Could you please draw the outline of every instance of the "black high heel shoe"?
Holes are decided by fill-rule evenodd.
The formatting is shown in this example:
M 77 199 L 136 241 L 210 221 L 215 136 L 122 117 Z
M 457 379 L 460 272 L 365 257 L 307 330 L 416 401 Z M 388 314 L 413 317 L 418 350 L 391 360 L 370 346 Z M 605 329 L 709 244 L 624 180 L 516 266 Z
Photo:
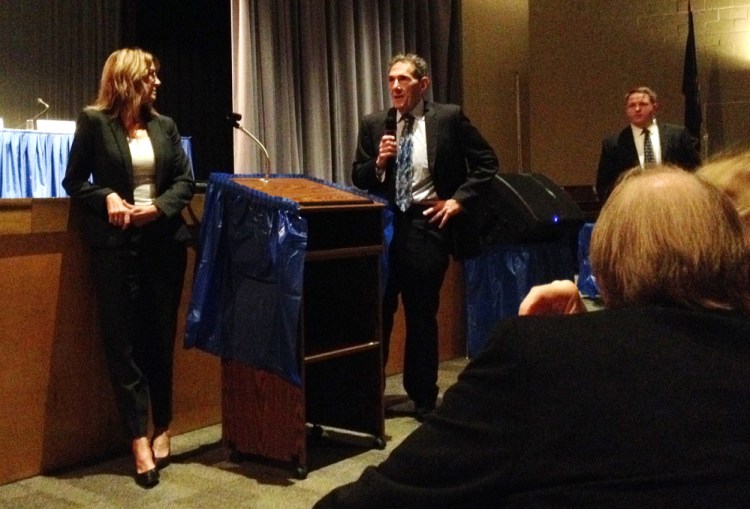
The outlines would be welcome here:
M 171 454 L 167 454 L 166 456 L 162 457 L 154 457 L 157 469 L 163 469 L 167 467 L 171 464 L 172 458 L 171 459 Z
M 136 473 L 135 478 L 136 483 L 140 486 L 147 489 L 151 488 L 155 486 L 159 483 L 160 477 L 158 468 L 155 467 L 145 472 L 141 473 Z

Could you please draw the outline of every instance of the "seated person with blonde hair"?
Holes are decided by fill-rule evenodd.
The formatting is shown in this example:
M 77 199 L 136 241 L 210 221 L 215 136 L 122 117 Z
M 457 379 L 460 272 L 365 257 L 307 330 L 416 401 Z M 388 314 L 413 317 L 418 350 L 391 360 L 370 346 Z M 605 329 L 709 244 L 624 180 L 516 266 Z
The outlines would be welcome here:
M 714 185 L 725 192 L 735 206 L 748 232 L 750 232 L 750 151 L 738 154 L 722 156 L 705 164 L 698 169 L 696 173 L 699 177 Z
M 750 257 L 741 222 L 729 199 L 719 190 L 688 173 L 667 167 L 629 174 L 615 189 L 603 209 L 593 233 L 591 248 L 592 265 L 607 309 L 565 316 L 559 310 L 582 311 L 563 299 L 551 298 L 552 306 L 539 305 L 535 311 L 556 313 L 549 316 L 521 316 L 501 321 L 495 328 L 484 351 L 471 361 L 432 416 L 376 467 L 368 467 L 356 482 L 337 488 L 319 501 L 315 508 L 378 508 L 579 507 L 750 507 L 750 304 Z M 565 296 L 565 283 L 552 290 Z

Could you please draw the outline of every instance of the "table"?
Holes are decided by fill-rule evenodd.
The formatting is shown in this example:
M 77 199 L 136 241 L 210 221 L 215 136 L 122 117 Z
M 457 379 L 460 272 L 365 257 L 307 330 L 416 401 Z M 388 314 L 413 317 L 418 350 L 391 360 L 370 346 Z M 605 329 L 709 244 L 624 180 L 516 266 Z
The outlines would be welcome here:
M 51 198 L 68 196 L 62 186 L 70 149 L 74 135 L 69 133 L 50 133 L 28 130 L 0 129 L 0 198 Z M 193 151 L 190 137 L 182 137 L 182 144 L 192 168 L 193 158 Z

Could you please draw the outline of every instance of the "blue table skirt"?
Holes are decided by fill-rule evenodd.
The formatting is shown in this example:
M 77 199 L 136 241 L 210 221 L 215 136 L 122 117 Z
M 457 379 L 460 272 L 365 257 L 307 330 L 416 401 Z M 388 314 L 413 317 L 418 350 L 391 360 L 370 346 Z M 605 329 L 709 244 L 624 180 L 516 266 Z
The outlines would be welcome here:
M 483 349 L 488 336 L 496 322 L 503 318 L 517 315 L 520 303 L 533 286 L 561 279 L 573 279 L 575 268 L 574 257 L 570 243 L 566 241 L 553 241 L 519 245 L 499 245 L 485 246 L 481 255 L 464 261 L 466 287 L 467 351 L 469 357 L 473 357 Z
M 70 149 L 74 135 L 69 133 L 48 133 L 36 131 L 7 129 L 0 131 L 0 198 L 51 198 L 68 196 L 62 186 Z M 192 168 L 193 155 L 190 137 L 182 137 L 182 144 Z
M 579 269 L 577 285 L 580 293 L 585 297 L 594 298 L 599 297 L 599 292 L 594 275 L 592 274 L 589 249 L 594 223 L 585 223 L 579 232 L 578 241 L 578 251 Z

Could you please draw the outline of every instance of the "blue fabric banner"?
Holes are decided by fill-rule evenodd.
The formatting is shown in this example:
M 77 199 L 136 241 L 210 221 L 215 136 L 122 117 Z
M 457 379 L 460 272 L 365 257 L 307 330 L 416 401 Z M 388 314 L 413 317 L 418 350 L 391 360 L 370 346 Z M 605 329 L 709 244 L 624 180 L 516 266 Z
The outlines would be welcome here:
M 73 135 L 69 134 L 55 134 L 18 130 L 0 130 L 0 198 L 42 198 L 67 196 L 62 186 L 62 180 L 64 176 Z
M 68 196 L 62 185 L 68 161 L 70 149 L 74 135 L 69 133 L 49 133 L 37 131 L 5 129 L 0 131 L 0 198 L 52 198 Z M 193 161 L 193 151 L 190 137 L 182 137 L 182 145 L 192 167 Z
M 566 241 L 553 241 L 519 245 L 486 245 L 479 256 L 464 261 L 466 289 L 467 341 L 468 356 L 473 357 L 483 349 L 487 338 L 496 322 L 503 318 L 517 315 L 520 303 L 533 286 L 561 279 L 573 279 L 575 264 L 571 245 Z
M 250 366 L 278 374 L 296 385 L 301 385 L 296 346 L 302 292 L 305 251 L 307 243 L 307 223 L 299 214 L 299 205 L 288 199 L 270 196 L 233 182 L 232 177 L 247 176 L 212 173 L 208 184 L 201 231 L 201 247 L 186 327 L 185 346 L 198 348 L 221 357 L 241 361 Z

